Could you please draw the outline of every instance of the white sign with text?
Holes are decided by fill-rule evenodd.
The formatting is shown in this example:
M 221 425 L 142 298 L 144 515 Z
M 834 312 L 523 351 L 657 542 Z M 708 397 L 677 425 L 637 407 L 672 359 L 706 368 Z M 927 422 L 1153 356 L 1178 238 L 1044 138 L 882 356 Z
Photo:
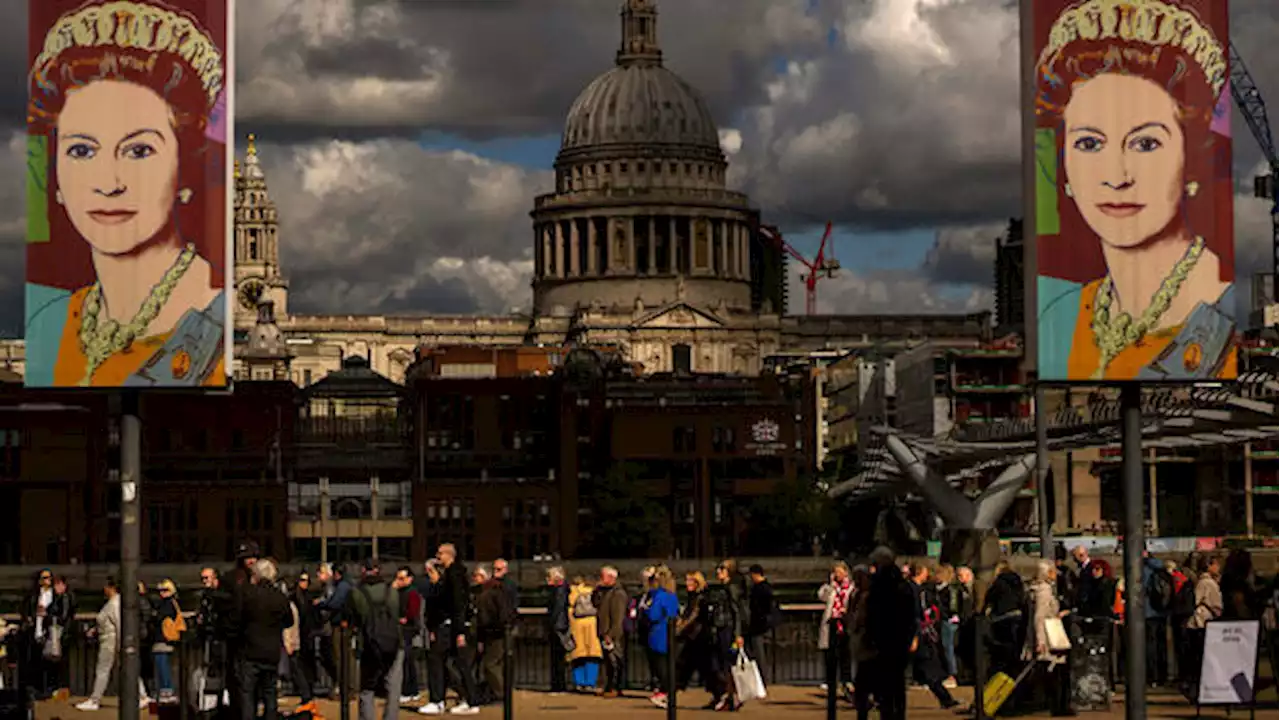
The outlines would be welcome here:
M 1217 705 L 1250 704 L 1254 702 L 1259 632 L 1259 621 L 1216 621 L 1207 623 L 1198 699 L 1200 705 Z

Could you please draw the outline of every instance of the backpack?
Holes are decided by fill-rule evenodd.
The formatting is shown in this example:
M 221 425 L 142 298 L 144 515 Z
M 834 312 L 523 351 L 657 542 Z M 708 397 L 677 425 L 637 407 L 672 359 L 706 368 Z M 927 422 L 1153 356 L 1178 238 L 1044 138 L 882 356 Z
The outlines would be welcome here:
M 399 606 L 398 599 L 390 587 L 384 585 L 384 591 L 381 602 L 375 602 L 369 586 L 361 584 L 356 588 L 364 597 L 367 607 L 367 614 L 362 618 L 361 626 L 364 648 L 382 656 L 393 656 L 399 651 L 402 640 L 399 619 Z
M 1153 570 L 1148 581 L 1148 600 L 1152 608 L 1158 613 L 1165 613 L 1171 609 L 1175 598 L 1173 577 L 1165 568 Z
M 642 632 L 647 624 L 647 613 L 643 603 L 640 597 L 631 597 L 628 602 L 627 610 L 623 625 L 625 633 L 629 635 Z
M 1173 597 L 1169 609 L 1169 614 L 1174 617 L 1179 618 L 1190 618 L 1195 612 L 1196 605 L 1195 594 L 1195 583 L 1189 579 L 1182 583 L 1182 585 Z
M 596 617 L 598 612 L 592 601 L 591 593 L 587 592 L 583 592 L 576 598 L 573 608 L 573 616 L 576 618 L 583 618 Z

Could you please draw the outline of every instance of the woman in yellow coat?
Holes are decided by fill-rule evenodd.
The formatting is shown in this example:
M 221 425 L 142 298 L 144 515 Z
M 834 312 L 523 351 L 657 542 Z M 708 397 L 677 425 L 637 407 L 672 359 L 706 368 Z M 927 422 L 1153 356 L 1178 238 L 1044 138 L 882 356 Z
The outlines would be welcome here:
M 567 611 L 569 615 L 570 631 L 575 645 L 568 655 L 572 670 L 572 675 L 575 689 L 580 692 L 594 692 L 598 679 L 599 669 L 603 654 L 597 633 L 597 611 L 591 599 L 593 589 L 582 576 L 576 576 L 573 581 L 570 591 Z

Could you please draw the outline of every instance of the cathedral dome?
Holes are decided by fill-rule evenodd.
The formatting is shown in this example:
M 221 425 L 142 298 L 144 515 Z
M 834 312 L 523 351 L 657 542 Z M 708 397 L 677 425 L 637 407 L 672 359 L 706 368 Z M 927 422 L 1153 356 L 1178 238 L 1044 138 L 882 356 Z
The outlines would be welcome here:
M 624 64 L 610 70 L 595 79 L 578 97 L 569 111 L 562 140 L 562 151 L 579 150 L 619 144 L 667 145 L 696 147 L 721 152 L 717 128 L 706 104 L 697 91 L 676 74 L 659 65 Z
M 610 147 L 643 145 L 655 151 L 681 151 L 692 157 L 723 158 L 717 127 L 704 100 L 695 89 L 676 74 L 664 67 L 656 33 L 657 12 L 654 0 L 624 0 L 622 12 L 622 36 L 615 67 L 599 76 L 584 89 L 571 106 L 565 123 L 561 149 L 561 155 L 608 154 Z

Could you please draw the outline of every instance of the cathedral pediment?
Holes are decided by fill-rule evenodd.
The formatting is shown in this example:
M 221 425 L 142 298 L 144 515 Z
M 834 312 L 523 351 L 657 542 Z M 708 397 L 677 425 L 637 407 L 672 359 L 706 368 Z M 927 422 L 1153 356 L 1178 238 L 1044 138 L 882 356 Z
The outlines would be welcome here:
M 725 322 L 715 314 L 707 310 L 695 307 L 685 302 L 675 302 L 638 317 L 633 324 L 633 328 L 642 329 L 675 328 L 682 329 L 715 328 L 725 327 Z

